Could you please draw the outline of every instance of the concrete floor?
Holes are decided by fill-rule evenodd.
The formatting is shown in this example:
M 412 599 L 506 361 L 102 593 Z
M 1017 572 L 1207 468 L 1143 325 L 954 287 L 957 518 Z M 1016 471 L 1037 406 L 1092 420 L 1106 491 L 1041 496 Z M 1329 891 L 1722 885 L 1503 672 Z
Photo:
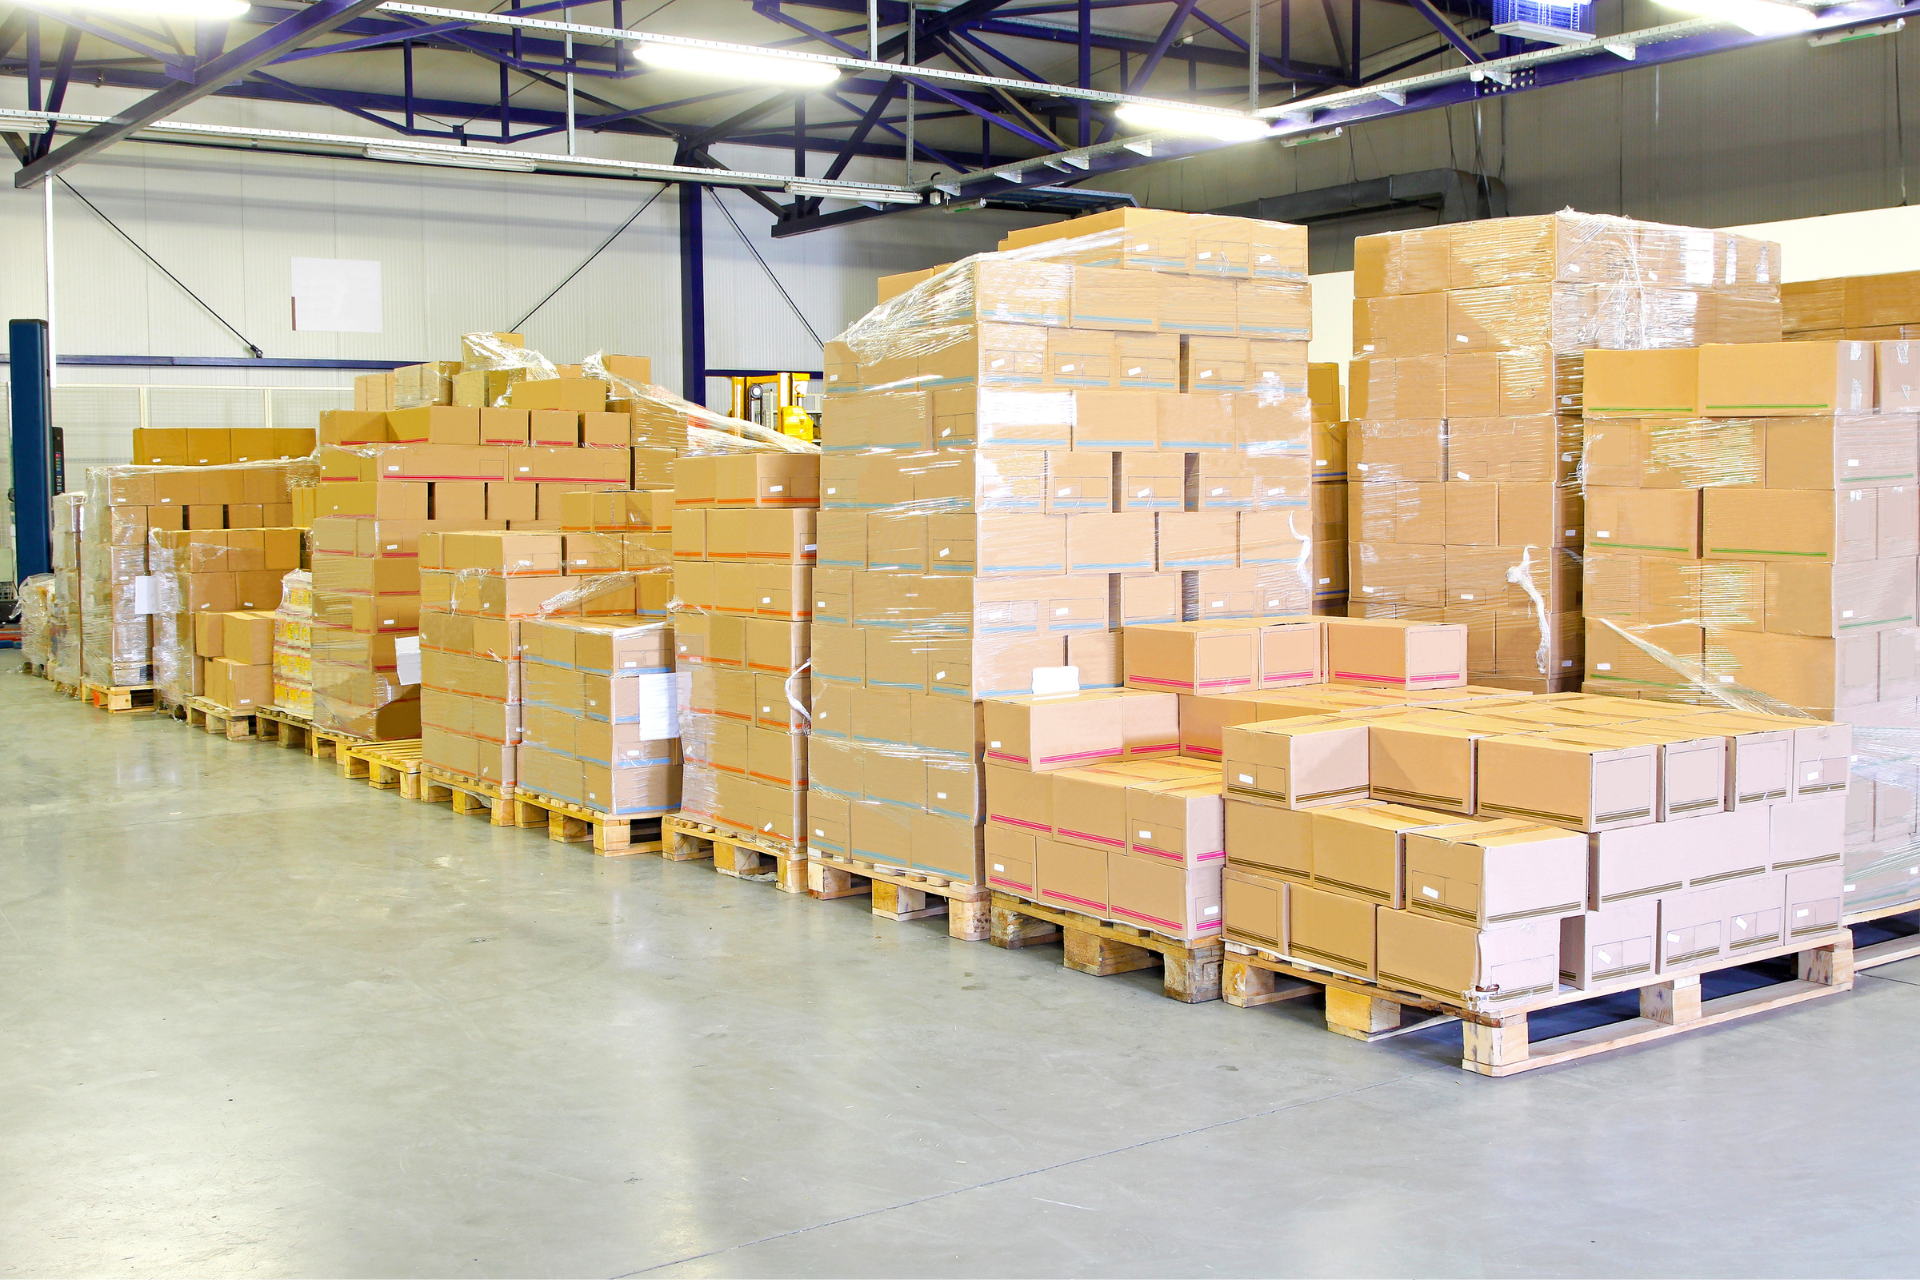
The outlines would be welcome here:
M 1057 946 L 1016 953 L 948 940 L 939 921 L 877 921 L 861 899 L 819 903 L 655 858 L 612 860 L 344 782 L 305 755 L 82 709 L 37 679 L 0 676 L 0 1274 L 49 1276 L 1774 1275 L 1911 1275 L 1915 1195 L 1904 1183 L 1919 1131 L 1920 961 L 1874 971 L 1853 993 L 1719 1030 L 1501 1082 L 1459 1072 L 1457 1029 L 1364 1046 L 1325 1033 L 1308 1003 L 1249 1010 L 1165 1001 L 1153 972 L 1098 979 L 1062 970 Z

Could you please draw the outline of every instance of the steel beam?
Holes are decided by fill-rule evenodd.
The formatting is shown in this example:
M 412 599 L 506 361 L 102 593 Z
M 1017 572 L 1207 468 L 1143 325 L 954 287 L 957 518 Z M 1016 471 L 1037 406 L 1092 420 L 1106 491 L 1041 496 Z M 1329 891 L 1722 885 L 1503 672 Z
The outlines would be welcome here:
M 380 0 L 318 0 L 306 10 L 277 24 L 240 46 L 196 68 L 192 79 L 156 92 L 75 140 L 66 143 L 22 168 L 15 176 L 16 188 L 32 187 L 141 129 L 216 91 L 231 80 L 243 78 L 265 65 L 280 53 L 328 31 L 354 17 L 377 8 Z
M 678 192 L 681 312 L 682 397 L 696 404 L 705 404 L 706 357 L 703 212 L 704 191 L 700 186 L 685 186 Z
M 1407 0 L 1408 4 L 1421 14 L 1445 39 L 1471 63 L 1483 62 L 1485 58 L 1439 9 L 1429 0 Z

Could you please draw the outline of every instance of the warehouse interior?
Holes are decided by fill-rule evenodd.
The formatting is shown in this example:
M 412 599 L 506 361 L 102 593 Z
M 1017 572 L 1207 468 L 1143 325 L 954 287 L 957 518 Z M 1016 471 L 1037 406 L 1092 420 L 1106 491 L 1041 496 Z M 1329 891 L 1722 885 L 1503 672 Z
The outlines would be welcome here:
M 769 0 L 422 5 L 399 0 L 0 0 L 0 132 L 16 162 L 4 195 L 8 523 L 0 524 L 5 967 L 0 1256 L 19 1275 L 1892 1275 L 1911 1269 L 1904 1197 L 1848 1176 L 1912 1146 L 1898 1008 L 1920 1003 L 1920 346 L 1920 172 L 1904 138 L 1905 7 L 1896 0 Z

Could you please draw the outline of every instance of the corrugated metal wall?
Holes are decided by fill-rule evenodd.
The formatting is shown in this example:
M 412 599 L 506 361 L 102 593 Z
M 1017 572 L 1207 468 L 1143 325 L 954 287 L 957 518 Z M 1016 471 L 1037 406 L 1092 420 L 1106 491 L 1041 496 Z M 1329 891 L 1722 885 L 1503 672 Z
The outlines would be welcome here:
M 1291 148 L 1270 144 L 1234 148 L 1101 181 L 1105 185 L 1134 192 L 1145 204 L 1194 210 L 1404 172 L 1450 167 L 1494 173 L 1505 181 L 1513 214 L 1543 213 L 1564 207 L 1691 225 L 1725 226 L 1891 206 L 1920 191 L 1895 91 L 1913 103 L 1920 77 L 1920 28 L 1899 35 L 1814 49 L 1799 39 L 1561 86 L 1351 128 L 1338 139 Z M 1420 223 L 1419 214 L 1344 224 L 1342 235 L 1316 236 L 1314 270 L 1349 269 L 1351 235 Z M 1600 30 L 1646 27 L 1673 19 L 1674 10 L 1634 0 L 1623 16 L 1619 0 L 1602 0 Z

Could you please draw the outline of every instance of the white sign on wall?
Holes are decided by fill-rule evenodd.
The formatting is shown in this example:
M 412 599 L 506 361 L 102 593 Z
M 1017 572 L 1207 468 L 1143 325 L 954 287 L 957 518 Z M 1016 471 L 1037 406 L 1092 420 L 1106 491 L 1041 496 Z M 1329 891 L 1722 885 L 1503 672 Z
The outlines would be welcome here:
M 292 328 L 296 331 L 382 333 L 383 310 L 380 261 L 292 257 L 291 262 L 291 290 Z

